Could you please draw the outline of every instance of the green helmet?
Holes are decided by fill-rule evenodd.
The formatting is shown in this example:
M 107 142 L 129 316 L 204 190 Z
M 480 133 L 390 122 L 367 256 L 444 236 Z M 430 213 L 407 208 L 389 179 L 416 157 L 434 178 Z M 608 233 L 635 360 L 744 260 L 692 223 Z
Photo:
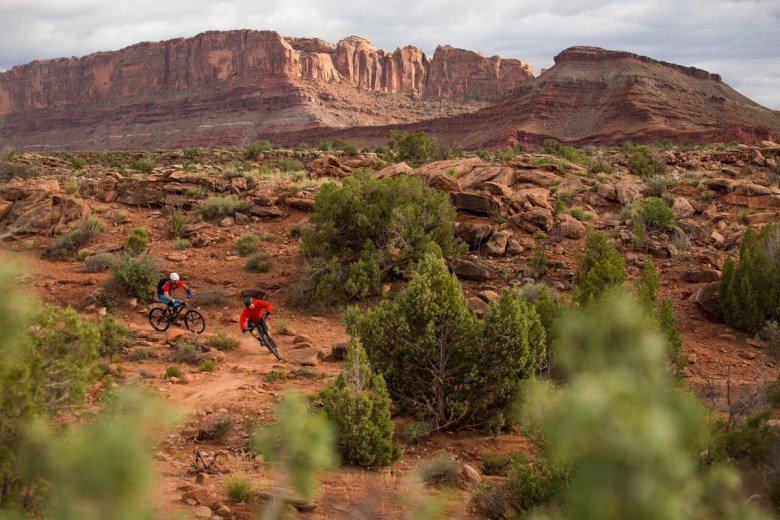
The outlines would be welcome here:
M 251 297 L 247 297 L 244 299 L 244 303 L 246 307 L 248 307 L 253 303 L 253 299 Z

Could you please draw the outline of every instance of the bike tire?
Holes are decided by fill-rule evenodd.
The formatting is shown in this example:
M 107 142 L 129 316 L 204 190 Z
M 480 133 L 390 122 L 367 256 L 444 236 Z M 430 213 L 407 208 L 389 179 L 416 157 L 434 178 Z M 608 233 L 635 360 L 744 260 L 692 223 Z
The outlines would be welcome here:
M 167 309 L 159 307 L 153 307 L 148 314 L 148 318 L 149 322 L 153 329 L 159 332 L 164 332 L 169 328 L 170 324 L 168 317 Z
M 198 311 L 190 309 L 185 313 L 184 320 L 185 325 L 188 330 L 192 332 L 197 334 L 201 334 L 205 330 L 206 326 L 206 321 L 202 314 Z
M 278 360 L 282 359 L 278 352 L 277 347 L 275 341 L 271 338 L 269 334 L 262 330 L 261 334 L 265 340 L 265 345 L 268 349 Z

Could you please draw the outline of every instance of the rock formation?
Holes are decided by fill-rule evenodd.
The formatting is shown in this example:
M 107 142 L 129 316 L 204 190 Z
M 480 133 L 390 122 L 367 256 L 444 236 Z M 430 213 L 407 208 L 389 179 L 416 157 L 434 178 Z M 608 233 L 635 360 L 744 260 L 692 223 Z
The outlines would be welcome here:
M 207 32 L 191 38 L 154 43 L 142 43 L 114 52 L 100 52 L 81 58 L 36 61 L 0 74 L 0 143 L 18 147 L 91 148 L 140 148 L 170 146 L 243 144 L 261 134 L 315 128 L 409 122 L 432 117 L 368 93 L 402 94 L 415 99 L 438 100 L 480 100 L 495 103 L 513 88 L 534 79 L 533 69 L 529 64 L 441 46 L 430 60 L 418 47 L 407 46 L 391 52 L 376 49 L 368 40 L 353 35 L 333 45 L 318 39 L 286 39 L 272 31 L 239 30 L 224 32 Z M 455 113 L 476 108 L 468 108 L 455 109 Z

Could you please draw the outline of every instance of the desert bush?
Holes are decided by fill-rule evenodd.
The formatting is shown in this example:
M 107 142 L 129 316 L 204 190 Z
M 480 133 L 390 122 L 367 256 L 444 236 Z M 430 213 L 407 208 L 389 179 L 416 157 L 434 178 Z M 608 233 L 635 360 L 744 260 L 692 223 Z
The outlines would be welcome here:
M 439 160 L 454 159 L 462 155 L 462 151 L 456 144 L 444 142 L 429 136 L 423 131 L 412 133 L 399 130 L 390 130 L 388 148 L 395 154 L 398 161 L 402 161 L 414 166 L 419 166 L 426 163 Z
M 5 182 L 9 181 L 14 178 L 23 179 L 27 179 L 40 176 L 40 172 L 28 165 L 20 164 L 7 161 L 0 161 L 0 181 Z
M 304 166 L 300 161 L 293 159 L 288 158 L 284 158 L 277 161 L 277 168 L 282 172 L 295 172 L 299 171 L 304 170 Z
M 219 290 L 210 290 L 205 291 L 201 291 L 197 293 L 197 304 L 203 306 L 223 306 L 228 303 L 227 294 L 225 291 Z
M 183 209 L 179 207 L 173 207 L 169 210 L 170 212 L 171 224 L 171 230 L 173 237 L 177 239 L 181 238 L 182 233 L 185 225 L 186 225 L 185 215 Z
M 417 466 L 416 472 L 424 483 L 433 484 L 455 484 L 458 479 L 460 471 L 460 465 L 453 454 L 446 452 L 441 452 L 434 458 L 424 461 Z
M 199 367 L 200 371 L 205 372 L 213 372 L 216 366 L 216 361 L 213 359 L 203 359 Z
M 62 259 L 76 252 L 80 248 L 85 245 L 103 229 L 103 225 L 98 219 L 91 217 L 87 218 L 69 228 L 68 232 L 64 235 L 59 237 L 53 241 L 44 253 L 44 257 L 55 259 Z
M 235 248 L 240 255 L 245 256 L 255 252 L 259 249 L 260 242 L 260 238 L 256 234 L 252 233 L 248 233 L 241 236 L 237 242 Z
M 721 277 L 719 295 L 720 306 L 726 323 L 735 328 L 755 333 L 763 329 L 768 321 L 780 321 L 780 280 L 780 223 L 767 224 L 759 233 L 750 226 L 741 241 L 739 252 L 739 261 L 736 265 L 730 258 L 726 260 Z
M 626 273 L 622 257 L 616 248 L 608 239 L 606 234 L 588 227 L 585 234 L 586 246 L 584 253 L 578 258 L 577 283 L 575 288 L 574 301 L 581 305 L 585 305 L 593 301 L 598 301 L 604 293 L 623 284 L 626 278 Z
M 285 394 L 275 408 L 275 415 L 278 419 L 276 423 L 266 427 L 256 433 L 253 440 L 253 445 L 272 464 L 281 463 L 294 490 L 305 499 L 311 499 L 314 489 L 316 475 L 319 471 L 333 467 L 338 462 L 334 449 L 334 433 L 326 418 L 322 416 L 309 413 L 304 398 L 296 394 Z
M 511 464 L 511 468 L 508 472 L 507 479 L 505 486 L 510 507 L 518 513 L 524 513 L 559 501 L 566 489 L 569 477 L 569 468 L 552 460 L 548 457 L 541 456 L 534 463 L 530 463 L 525 457 Z
M 179 366 L 175 365 L 171 365 L 166 368 L 165 378 L 180 378 L 183 374 L 182 370 Z
M 308 290 L 316 295 L 322 303 L 329 304 L 359 299 L 380 294 L 382 282 L 393 278 L 407 276 L 426 252 L 436 251 L 447 257 L 458 254 L 464 249 L 455 238 L 452 226 L 455 214 L 447 195 L 428 188 L 418 179 L 407 176 L 378 179 L 366 172 L 358 172 L 344 180 L 342 186 L 332 183 L 325 183 L 317 195 L 315 208 L 310 220 L 315 227 L 303 230 L 303 251 L 312 286 Z
M 546 252 L 544 245 L 536 245 L 529 256 L 529 260 L 530 274 L 535 278 L 542 278 L 551 270 L 551 262 Z
M 660 175 L 652 176 L 646 179 L 645 180 L 646 187 L 643 191 L 643 195 L 646 197 L 661 197 L 666 193 L 669 188 L 675 184 L 674 180 L 668 177 Z
M 57 420 L 63 412 L 84 403 L 87 390 L 97 375 L 92 369 L 92 363 L 96 360 L 100 336 L 97 326 L 82 318 L 74 309 L 51 306 L 36 301 L 31 307 L 29 300 L 18 292 L 12 278 L 13 273 L 3 267 L 0 271 L 0 284 L 4 297 L 0 304 L 0 350 L 3 354 L 0 360 L 0 508 L 31 507 L 45 490 L 44 482 L 24 471 L 22 450 L 35 441 L 35 433 L 30 429 L 36 419 L 44 422 Z
M 401 412 L 431 421 L 434 429 L 451 428 L 468 425 L 493 430 L 502 428 L 508 421 L 507 409 L 515 396 L 520 381 L 534 373 L 541 365 L 545 355 L 545 333 L 534 308 L 527 303 L 519 291 L 506 289 L 497 301 L 490 304 L 481 323 L 470 311 L 457 278 L 449 273 L 443 260 L 430 253 L 420 263 L 418 271 L 394 300 L 384 300 L 368 311 L 352 307 L 347 312 L 348 331 L 361 342 L 373 367 L 385 378 L 391 396 Z
M 210 337 L 207 341 L 208 345 L 220 351 L 227 351 L 236 349 L 238 346 L 238 341 L 228 334 L 224 332 L 220 332 L 215 335 Z
M 632 174 L 641 177 L 650 177 L 666 174 L 666 165 L 652 156 L 649 150 L 645 147 L 639 147 L 633 151 L 629 160 L 629 169 Z
M 429 422 L 414 420 L 404 426 L 402 434 L 404 439 L 411 444 L 418 444 L 427 438 L 433 429 Z
M 574 207 L 569 210 L 569 213 L 575 218 L 580 221 L 585 222 L 592 220 L 595 216 L 591 213 L 587 212 L 582 208 L 578 207 Z
M 712 471 L 700 468 L 697 459 L 703 448 L 707 433 L 703 406 L 686 391 L 677 387 L 668 375 L 663 340 L 655 325 L 629 297 L 616 295 L 601 301 L 601 305 L 577 308 L 561 322 L 557 350 L 567 377 L 566 384 L 558 387 L 541 381 L 530 384 L 526 401 L 526 423 L 538 428 L 547 440 L 551 456 L 571 466 L 569 482 L 561 496 L 557 518 L 614 520 L 663 518 L 681 520 L 699 516 L 694 511 L 704 511 L 719 518 L 765 518 L 739 495 L 739 478 L 724 466 Z M 664 417 L 664 435 L 658 434 L 656 417 Z
M 112 316 L 108 315 L 100 320 L 98 326 L 100 341 L 98 348 L 98 352 L 100 356 L 113 359 L 118 353 L 132 345 L 132 337 L 129 329 L 124 325 Z
M 200 428 L 196 436 L 196 440 L 201 441 L 222 441 L 233 429 L 234 423 L 232 417 L 228 415 L 222 415 L 218 414 L 208 417 Z
M 390 401 L 383 378 L 372 371 L 367 361 L 365 353 L 360 345 L 353 341 L 347 355 L 344 368 L 337 378 L 320 393 L 324 411 L 335 428 L 336 436 L 336 444 L 343 462 L 359 466 L 385 466 L 391 464 L 400 457 L 401 452 L 399 447 L 393 443 L 394 426 L 391 418 Z
M 197 209 L 198 214 L 205 220 L 217 220 L 224 217 L 233 215 L 237 212 L 245 212 L 248 208 L 248 203 L 241 201 L 233 194 L 228 196 L 209 196 Z
M 84 260 L 84 270 L 87 272 L 92 273 L 105 271 L 113 267 L 118 262 L 118 258 L 114 253 L 104 252 L 88 256 Z
M 129 359 L 135 362 L 150 359 L 152 356 L 152 351 L 145 347 L 140 347 L 132 350 L 129 355 Z
M 252 143 L 245 147 L 242 153 L 244 159 L 251 160 L 255 160 L 262 153 L 268 152 L 272 150 L 272 146 L 270 142 L 266 140 L 261 141 Z
M 268 260 L 272 257 L 268 252 L 258 252 L 249 257 L 244 264 L 244 268 L 249 271 L 258 272 L 266 272 L 270 270 L 270 264 Z
M 185 239 L 177 239 L 174 244 L 174 249 L 178 250 L 182 250 L 187 249 L 191 246 L 191 242 L 189 240 Z
M 136 227 L 126 236 L 124 243 L 124 248 L 126 253 L 134 257 L 139 255 L 148 245 L 148 234 L 145 228 L 140 227 Z
M 192 364 L 196 363 L 198 360 L 198 352 L 195 344 L 187 343 L 181 343 L 178 347 L 176 352 L 174 356 L 174 360 L 181 363 Z
M 643 200 L 635 206 L 634 211 L 635 218 L 647 231 L 662 230 L 667 230 L 671 228 L 674 222 L 675 217 L 675 213 L 668 205 L 665 200 L 657 197 L 650 197 Z
M 136 259 L 126 255 L 112 268 L 112 274 L 109 284 L 115 289 L 121 292 L 130 298 L 137 298 L 139 302 L 148 302 L 153 299 L 157 281 L 160 277 L 158 264 L 151 258 L 147 256 Z
M 157 165 L 155 159 L 138 159 L 140 160 L 132 161 L 131 168 L 137 171 L 142 173 L 147 174 L 151 173 Z
M 251 483 L 246 479 L 233 476 L 228 482 L 226 488 L 226 494 L 229 500 L 233 502 L 247 502 L 254 494 Z
M 269 382 L 281 381 L 287 378 L 285 370 L 279 370 L 275 369 L 270 372 L 264 377 L 264 381 Z

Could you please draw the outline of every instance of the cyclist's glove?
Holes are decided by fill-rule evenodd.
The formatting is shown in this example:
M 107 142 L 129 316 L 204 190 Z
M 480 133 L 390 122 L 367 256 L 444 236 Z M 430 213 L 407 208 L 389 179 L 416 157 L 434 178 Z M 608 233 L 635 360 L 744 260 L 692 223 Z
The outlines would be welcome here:
M 247 331 L 246 327 L 245 329 L 244 327 L 242 330 L 242 333 L 246 333 Z
M 189 292 L 188 290 L 187 295 L 190 299 L 193 295 L 194 294 L 190 291 Z

